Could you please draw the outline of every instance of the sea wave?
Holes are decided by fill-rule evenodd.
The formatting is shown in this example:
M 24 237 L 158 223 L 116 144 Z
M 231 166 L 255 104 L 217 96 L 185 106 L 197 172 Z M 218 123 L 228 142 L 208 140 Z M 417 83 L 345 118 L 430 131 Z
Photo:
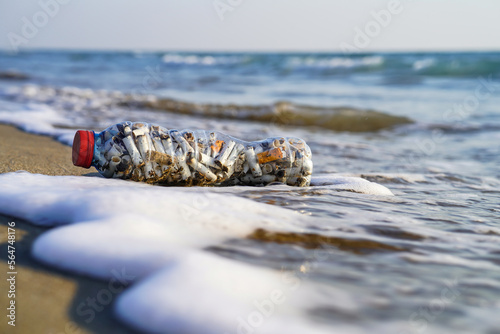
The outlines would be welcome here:
M 278 125 L 304 127 L 315 127 L 338 131 L 357 132 L 371 132 L 406 124 L 414 123 L 411 119 L 373 110 L 360 109 L 349 107 L 319 107 L 297 104 L 286 101 L 265 105 L 253 105 L 194 103 L 148 95 L 128 94 L 117 91 L 94 90 L 71 87 L 56 88 L 48 86 L 27 85 L 6 92 L 8 98 L 25 103 L 42 103 L 56 109 L 70 110 L 74 112 L 93 110 L 99 112 L 105 112 L 115 108 L 138 108 L 158 110 L 167 112 L 201 117 L 261 122 L 273 125 Z
M 300 126 L 311 126 L 338 131 L 359 132 L 367 132 L 376 131 L 400 125 L 414 123 L 409 118 L 402 116 L 397 116 L 378 111 L 359 109 L 348 107 L 317 107 L 295 104 L 286 100 L 269 105 L 203 104 L 184 102 L 171 99 L 156 99 L 144 102 L 144 106 L 152 109 L 163 110 L 175 113 L 186 114 L 207 117 L 264 122 L 277 125 Z
M 237 65 L 240 69 L 251 68 L 258 68 L 273 72 L 278 71 L 279 73 L 308 72 L 313 76 L 322 73 L 338 73 L 378 72 L 391 75 L 395 73 L 413 75 L 437 77 L 470 77 L 500 73 L 500 58 L 495 54 L 449 54 L 445 53 L 425 54 L 356 54 L 352 55 L 330 54 L 255 54 L 203 53 L 168 53 L 161 56 L 162 61 L 166 66 L 207 67 L 219 66 L 221 67 Z
M 491 57 L 484 55 L 465 55 L 461 57 L 451 55 L 441 54 L 430 57 L 420 57 L 413 61 L 412 66 L 413 71 L 414 71 L 421 75 L 437 77 L 474 77 L 484 75 L 494 75 L 500 72 L 500 58 L 491 56 Z
M 13 70 L 8 70 L 6 71 L 0 71 L 0 80 L 17 80 L 19 81 L 28 80 L 30 77 L 26 74 Z
M 423 58 L 425 59 L 421 59 L 414 61 L 413 65 L 413 69 L 416 71 L 420 71 L 424 69 L 428 68 L 432 66 L 436 63 L 436 60 L 433 58 Z
M 241 56 L 232 56 L 210 55 L 189 54 L 185 55 L 177 54 L 170 54 L 165 54 L 162 58 L 163 63 L 173 65 L 199 65 L 203 66 L 224 65 L 229 65 L 236 64 L 244 62 L 247 57 Z
M 380 56 L 352 57 L 319 57 L 310 56 L 306 57 L 295 57 L 289 58 L 287 64 L 291 67 L 328 68 L 332 69 L 339 68 L 349 69 L 367 67 L 373 68 L 384 64 L 384 57 Z

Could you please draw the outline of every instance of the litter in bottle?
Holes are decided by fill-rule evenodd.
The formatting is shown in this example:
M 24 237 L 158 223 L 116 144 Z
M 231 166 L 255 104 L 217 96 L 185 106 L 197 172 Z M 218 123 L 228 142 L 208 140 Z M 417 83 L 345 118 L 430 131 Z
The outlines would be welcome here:
M 302 139 L 291 137 L 279 137 L 250 142 L 240 140 L 220 132 L 199 130 L 168 130 L 160 126 L 139 122 L 124 122 L 112 126 L 99 133 L 79 129 L 75 135 L 72 156 L 74 165 L 86 168 L 94 166 L 103 177 L 127 179 L 161 185 L 210 186 L 246 185 L 259 186 L 276 182 L 294 186 L 309 186 L 313 168 L 310 148 Z

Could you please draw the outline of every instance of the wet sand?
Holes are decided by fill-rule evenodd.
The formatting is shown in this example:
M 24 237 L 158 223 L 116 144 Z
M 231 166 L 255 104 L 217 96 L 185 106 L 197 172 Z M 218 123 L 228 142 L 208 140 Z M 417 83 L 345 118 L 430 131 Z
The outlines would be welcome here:
M 9 289 L 6 279 L 6 273 L 10 271 L 7 265 L 7 222 L 15 222 L 16 238 L 15 246 L 16 250 L 16 327 L 7 324 L 7 310 L 2 306 L 0 333 L 80 334 L 89 333 L 134 333 L 113 318 L 112 310 L 114 299 L 109 305 L 105 305 L 102 310 L 95 312 L 95 318 L 89 321 L 90 317 L 77 312 L 77 308 L 88 310 L 88 298 L 95 298 L 102 289 L 107 289 L 108 283 L 90 278 L 71 274 L 48 267 L 31 258 L 31 245 L 38 235 L 50 229 L 36 226 L 17 218 L 0 215 L 0 246 L 2 257 L 0 268 L 3 277 L 0 284 L 3 305 L 7 305 L 7 293 Z M 71 159 L 71 148 L 61 144 L 50 138 L 25 133 L 11 126 L 0 125 L 0 173 L 22 170 L 49 175 L 88 175 L 94 171 L 72 166 Z M 85 303 L 85 309 L 80 305 Z
M 39 173 L 49 175 L 83 175 L 89 173 L 91 170 L 80 168 L 73 166 L 71 158 L 71 148 L 62 144 L 48 137 L 30 134 L 21 131 L 12 126 L 0 125 L 0 173 L 13 172 L 13 171 L 24 170 L 33 173 Z

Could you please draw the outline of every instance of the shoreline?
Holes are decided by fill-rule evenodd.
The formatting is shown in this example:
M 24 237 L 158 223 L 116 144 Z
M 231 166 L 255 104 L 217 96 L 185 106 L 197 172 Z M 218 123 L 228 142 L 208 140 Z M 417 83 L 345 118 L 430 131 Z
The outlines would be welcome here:
M 0 326 L 0 332 L 7 333 L 80 334 L 93 333 L 130 334 L 137 333 L 126 327 L 116 320 L 113 315 L 113 300 L 100 311 L 95 311 L 95 318 L 88 322 L 89 317 L 82 314 L 82 302 L 88 310 L 88 298 L 95 298 L 100 290 L 107 289 L 108 283 L 89 277 L 73 274 L 47 266 L 35 260 L 31 255 L 32 244 L 39 235 L 51 229 L 50 228 L 37 226 L 18 218 L 0 214 L 0 245 L 3 256 L 0 265 L 0 270 L 4 273 L 10 272 L 7 263 L 7 222 L 15 222 L 16 285 L 15 299 L 16 305 L 16 327 L 9 325 L 5 310 Z M 62 144 L 49 137 L 26 133 L 13 126 L 0 124 L 0 173 L 14 172 L 20 170 L 48 175 L 92 175 L 91 171 L 73 166 L 71 159 L 71 147 Z M 8 285 L 6 281 L 2 286 L 2 293 L 8 293 Z

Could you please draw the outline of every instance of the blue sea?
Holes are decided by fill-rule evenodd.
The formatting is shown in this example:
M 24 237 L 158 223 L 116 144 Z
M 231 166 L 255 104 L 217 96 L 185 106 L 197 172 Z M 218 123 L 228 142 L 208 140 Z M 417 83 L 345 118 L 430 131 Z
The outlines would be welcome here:
M 305 139 L 312 150 L 314 166 L 312 187 L 298 188 L 281 185 L 262 187 L 198 188 L 159 187 L 97 177 L 51 177 L 20 172 L 0 175 L 0 212 L 29 220 L 33 224 L 55 226 L 36 241 L 32 254 L 39 260 L 60 269 L 109 280 L 114 270 L 128 270 L 137 281 L 112 304 L 117 319 L 142 332 L 181 333 L 500 333 L 500 74 L 500 53 L 371 53 L 350 55 L 321 53 L 238 53 L 27 51 L 15 54 L 0 53 L 0 122 L 14 125 L 27 132 L 43 134 L 70 145 L 76 129 L 100 130 L 124 120 L 149 122 L 169 128 L 217 130 L 247 141 L 277 136 L 295 136 Z

